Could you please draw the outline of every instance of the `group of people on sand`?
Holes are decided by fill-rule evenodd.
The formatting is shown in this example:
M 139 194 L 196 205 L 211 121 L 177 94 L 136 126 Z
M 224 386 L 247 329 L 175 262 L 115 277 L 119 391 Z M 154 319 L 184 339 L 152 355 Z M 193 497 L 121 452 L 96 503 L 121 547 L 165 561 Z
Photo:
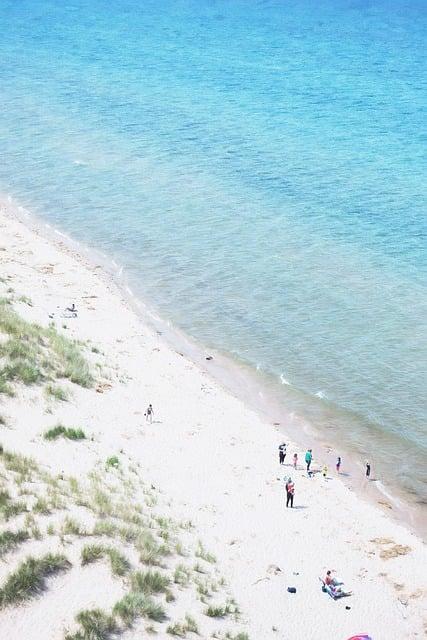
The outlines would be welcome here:
M 324 579 L 320 579 L 323 585 L 323 590 L 329 594 L 332 598 L 336 599 L 341 597 L 348 596 L 352 595 L 352 591 L 348 591 L 344 589 L 344 583 L 336 578 L 332 576 L 332 571 L 328 570 Z

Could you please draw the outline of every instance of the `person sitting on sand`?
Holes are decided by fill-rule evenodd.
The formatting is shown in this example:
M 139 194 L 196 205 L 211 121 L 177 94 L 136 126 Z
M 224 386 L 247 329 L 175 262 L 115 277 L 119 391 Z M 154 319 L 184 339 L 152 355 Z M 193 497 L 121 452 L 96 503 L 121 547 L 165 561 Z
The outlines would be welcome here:
M 286 490 L 287 496 L 286 507 L 290 506 L 289 505 L 290 503 L 291 508 L 293 508 L 293 504 L 294 494 L 295 489 L 294 484 L 291 478 L 289 477 L 287 482 L 286 485 Z
M 73 317 L 77 317 L 77 309 L 74 303 L 73 303 L 68 307 L 66 307 L 64 313 L 63 312 L 63 317 L 67 317 L 68 318 Z
M 326 574 L 326 576 L 324 580 L 325 585 L 330 586 L 338 586 L 343 584 L 343 582 L 332 576 L 332 571 L 328 570 Z

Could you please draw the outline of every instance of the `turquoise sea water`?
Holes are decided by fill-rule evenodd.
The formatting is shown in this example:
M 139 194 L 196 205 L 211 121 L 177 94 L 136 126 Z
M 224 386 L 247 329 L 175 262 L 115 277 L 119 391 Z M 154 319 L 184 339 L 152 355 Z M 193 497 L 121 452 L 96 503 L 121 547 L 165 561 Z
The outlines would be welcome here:
M 426 56 L 427 12 L 425 2 L 405 1 L 198 1 L 1 0 L 0 76 L 2 104 L 0 116 L 0 190 L 13 196 L 33 212 L 87 244 L 107 253 L 123 266 L 134 290 L 153 304 L 162 316 L 204 343 L 258 369 L 291 410 L 295 410 L 372 461 L 381 477 L 393 476 L 420 501 L 427 499 L 425 390 L 426 246 Z

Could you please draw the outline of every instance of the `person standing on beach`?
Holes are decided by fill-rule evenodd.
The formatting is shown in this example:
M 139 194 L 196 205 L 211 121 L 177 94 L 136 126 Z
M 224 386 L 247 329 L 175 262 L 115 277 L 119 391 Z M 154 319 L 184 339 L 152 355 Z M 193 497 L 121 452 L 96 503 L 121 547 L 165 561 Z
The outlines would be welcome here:
M 340 472 L 341 462 L 341 458 L 342 457 L 338 456 L 336 464 L 336 470 L 339 475 Z
M 152 404 L 149 404 L 149 405 L 145 413 L 146 421 L 152 423 L 153 419 L 154 412 L 153 409 Z
M 286 455 L 286 449 L 287 445 L 284 443 L 282 443 L 279 447 L 279 462 L 280 464 L 284 464 L 284 462 Z
M 293 459 L 293 463 L 294 469 L 297 469 L 298 455 L 297 453 L 294 453 Z
M 370 476 L 371 470 L 371 466 L 369 461 L 367 461 L 366 464 L 366 478 L 369 478 Z
M 310 473 L 310 468 L 312 460 L 312 450 L 310 449 L 308 449 L 305 455 L 305 460 L 307 467 L 307 473 Z
M 291 508 L 293 508 L 293 504 L 294 494 L 295 488 L 291 478 L 289 477 L 287 482 L 286 485 L 286 490 L 287 496 L 286 507 L 290 506 L 289 505 L 290 503 Z

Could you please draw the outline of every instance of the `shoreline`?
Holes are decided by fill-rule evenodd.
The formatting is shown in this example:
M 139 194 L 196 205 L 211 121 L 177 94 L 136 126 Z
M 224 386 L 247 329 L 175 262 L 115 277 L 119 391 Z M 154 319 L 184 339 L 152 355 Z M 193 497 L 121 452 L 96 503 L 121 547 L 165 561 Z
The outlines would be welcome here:
M 159 488 L 178 519 L 191 518 L 217 557 L 243 612 L 244 622 L 252 640 L 287 637 L 297 640 L 308 638 L 327 639 L 333 629 L 337 638 L 345 638 L 365 630 L 376 640 L 386 639 L 421 638 L 425 621 L 425 545 L 416 535 L 333 477 L 325 481 L 319 474 L 309 480 L 301 466 L 304 450 L 299 448 L 300 468 L 291 472 L 296 485 L 295 509 L 284 508 L 282 475 L 289 474 L 290 445 L 285 467 L 279 467 L 276 456 L 281 434 L 272 424 L 230 392 L 206 368 L 184 357 L 148 324 L 142 322 L 120 290 L 99 265 L 90 265 L 90 259 L 66 246 L 63 238 L 54 242 L 0 210 L 6 249 L 0 256 L 19 295 L 32 295 L 37 304 L 23 309 L 30 319 L 48 325 L 50 312 L 55 312 L 54 323 L 74 339 L 91 342 L 106 356 L 112 381 L 106 391 L 76 390 L 74 399 L 55 408 L 53 415 L 37 410 L 32 389 L 14 400 L 2 400 L 2 411 L 12 415 L 12 408 L 21 415 L 25 429 L 16 431 L 16 421 L 2 432 L 3 445 L 36 458 L 52 472 L 79 476 L 91 472 L 95 463 L 117 453 L 140 465 L 148 482 Z M 40 439 L 40 430 L 56 421 L 85 426 L 95 436 L 73 452 L 66 443 L 59 443 L 54 457 Z M 334 568 L 354 592 L 353 598 L 335 602 L 320 590 L 318 577 L 328 568 Z M 80 311 L 77 319 L 64 322 L 55 310 L 64 308 L 74 299 Z M 149 400 L 155 408 L 155 421 L 152 425 L 144 421 L 143 411 Z M 296 586 L 297 594 L 288 595 L 287 586 Z
M 303 416 L 289 411 L 270 385 L 248 364 L 234 361 L 231 356 L 206 347 L 198 341 L 159 316 L 153 308 L 133 292 L 124 274 L 123 268 L 110 256 L 92 247 L 88 247 L 40 218 L 15 201 L 11 196 L 2 194 L 0 198 L 0 211 L 54 245 L 58 250 L 67 252 L 74 258 L 83 261 L 89 270 L 96 269 L 98 277 L 107 285 L 115 287 L 116 292 L 138 317 L 142 324 L 158 334 L 168 348 L 188 360 L 221 385 L 224 391 L 242 402 L 259 416 L 261 420 L 269 423 L 271 428 L 293 442 L 299 449 L 311 447 L 315 449 L 314 464 L 320 469 L 326 462 L 330 474 L 335 475 L 334 464 L 338 451 L 334 452 L 334 447 L 338 446 L 336 435 L 331 438 L 317 426 L 308 422 Z M 357 461 L 356 453 L 341 446 L 339 450 L 346 470 L 338 479 L 351 491 L 355 491 L 359 498 L 371 504 L 388 517 L 401 524 L 417 535 L 424 539 L 427 522 L 427 513 L 420 505 L 406 502 L 404 493 L 396 493 L 396 487 L 386 485 L 375 477 L 375 472 L 370 482 L 365 482 L 363 466 Z M 207 356 L 213 356 L 207 366 Z M 288 448 L 289 458 L 293 454 Z

